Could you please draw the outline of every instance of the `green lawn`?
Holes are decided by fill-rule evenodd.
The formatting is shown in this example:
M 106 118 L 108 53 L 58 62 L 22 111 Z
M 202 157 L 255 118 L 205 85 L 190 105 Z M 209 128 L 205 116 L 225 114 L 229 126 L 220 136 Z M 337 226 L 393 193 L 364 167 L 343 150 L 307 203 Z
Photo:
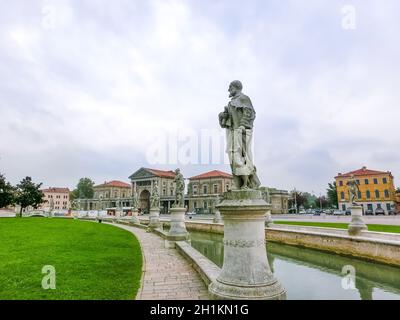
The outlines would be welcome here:
M 134 299 L 140 284 L 142 265 L 142 257 L 139 243 L 131 232 L 108 225 L 84 221 L 54 218 L 0 218 L 0 300 L 21 299 L 25 300 L 36 299 L 60 299 L 64 300 L 77 299 L 91 300 L 96 299 Z M 55 267 L 56 275 L 56 289 L 43 290 L 42 285 L 42 279 L 46 274 L 41 273 L 44 265 L 50 265 Z
M 274 221 L 275 224 L 293 225 L 306 226 L 320 227 L 333 228 L 345 229 L 349 228 L 347 223 L 342 223 L 320 222 L 312 222 L 290 221 Z M 396 233 L 400 233 L 400 226 L 390 225 L 389 225 L 368 224 L 368 230 L 371 231 L 383 232 Z

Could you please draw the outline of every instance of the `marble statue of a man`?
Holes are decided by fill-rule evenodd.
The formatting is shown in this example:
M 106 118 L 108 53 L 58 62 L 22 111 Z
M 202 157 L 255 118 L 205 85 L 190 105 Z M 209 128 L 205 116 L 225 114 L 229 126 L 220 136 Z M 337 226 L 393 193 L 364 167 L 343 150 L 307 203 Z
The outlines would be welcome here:
M 349 201 L 351 205 L 358 205 L 358 203 L 356 203 L 357 198 L 358 200 L 358 195 L 359 189 L 358 184 L 353 174 L 351 176 L 347 183 L 349 195 Z
M 237 80 L 231 82 L 228 90 L 230 94 L 231 101 L 219 115 L 219 122 L 221 127 L 226 129 L 226 136 L 227 142 L 226 151 L 228 155 L 236 189 L 255 189 L 260 186 L 260 182 L 257 176 L 255 167 L 253 161 L 253 157 L 251 148 L 253 129 L 253 124 L 256 114 L 250 98 L 242 93 L 242 83 Z

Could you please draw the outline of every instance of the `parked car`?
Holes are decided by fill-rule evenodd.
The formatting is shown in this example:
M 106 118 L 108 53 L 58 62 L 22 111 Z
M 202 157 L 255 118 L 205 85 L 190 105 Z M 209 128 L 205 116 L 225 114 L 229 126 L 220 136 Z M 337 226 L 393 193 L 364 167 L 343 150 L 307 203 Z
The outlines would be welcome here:
M 345 212 L 345 215 L 351 215 L 351 209 L 347 209 Z
M 369 209 L 367 209 L 364 214 L 365 215 L 374 215 L 373 211 Z
M 341 210 L 335 210 L 333 213 L 333 215 L 345 215 L 345 212 Z
M 397 212 L 393 210 L 389 210 L 388 215 L 397 215 Z
M 321 214 L 321 212 L 317 210 L 315 210 L 313 214 L 315 216 L 320 216 Z
M 375 215 L 385 215 L 385 211 L 381 208 L 377 208 L 375 211 Z
M 301 210 L 300 209 L 299 214 L 306 214 L 306 211 L 305 210 Z
M 329 209 L 326 209 L 322 212 L 324 213 L 328 215 L 329 215 L 333 214 L 333 210 Z

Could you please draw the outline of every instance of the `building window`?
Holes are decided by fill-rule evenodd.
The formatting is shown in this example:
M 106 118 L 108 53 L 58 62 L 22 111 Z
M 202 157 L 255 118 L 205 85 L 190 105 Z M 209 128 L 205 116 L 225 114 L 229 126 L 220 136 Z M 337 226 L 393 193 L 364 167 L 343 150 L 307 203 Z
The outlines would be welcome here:
M 361 191 L 358 191 L 358 199 L 361 199 L 362 197 L 362 195 Z
M 376 178 L 373 179 L 374 184 L 378 184 L 378 179 Z
M 166 189 L 163 189 L 163 196 L 166 196 Z
M 215 184 L 213 186 L 213 193 L 216 194 L 218 193 L 218 186 L 219 185 Z
M 368 204 L 367 206 L 368 210 L 371 210 L 372 212 L 373 208 L 372 204 Z
M 203 194 L 207 194 L 208 192 L 208 190 L 206 189 L 208 189 L 207 186 L 208 185 L 203 185 Z
M 174 194 L 174 190 L 172 187 L 170 190 L 170 195 L 173 196 Z
M 208 207 L 208 205 L 207 201 L 204 201 L 204 209 L 207 209 Z
M 375 190 L 375 197 L 378 198 L 380 197 L 380 194 L 379 190 Z
M 228 191 L 229 189 L 229 184 L 226 184 L 226 190 L 224 191 Z
M 387 184 L 387 178 L 385 177 L 381 180 L 383 180 L 383 184 Z
M 346 209 L 346 207 L 343 203 L 342 205 L 342 210 L 345 211 Z
M 193 194 L 196 195 L 197 195 L 198 191 L 198 186 L 197 185 L 193 185 Z
M 339 181 L 339 186 L 343 186 L 343 181 Z
M 382 209 L 381 204 L 379 202 L 377 205 L 377 208 Z
M 359 186 L 360 184 L 360 180 L 358 179 L 357 178 L 356 182 Z
M 367 186 L 369 184 L 369 180 L 367 179 L 364 180 L 364 181 Z
M 344 200 L 345 198 L 345 194 L 342 190 L 341 195 L 341 199 Z
M 193 206 L 195 208 L 197 208 L 197 203 L 198 202 L 194 201 Z
M 384 194 L 385 194 L 385 198 L 389 198 L 389 190 L 385 189 Z
M 387 211 L 390 211 L 391 209 L 391 207 L 390 203 L 386 203 L 386 207 Z

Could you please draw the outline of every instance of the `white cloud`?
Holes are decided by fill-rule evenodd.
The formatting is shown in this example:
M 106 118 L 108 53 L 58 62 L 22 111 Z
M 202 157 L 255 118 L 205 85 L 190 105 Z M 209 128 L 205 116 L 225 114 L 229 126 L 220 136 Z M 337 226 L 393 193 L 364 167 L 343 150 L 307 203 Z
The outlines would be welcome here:
M 305 5 L 292 0 L 281 6 L 261 1 L 249 3 L 243 8 L 232 7 L 230 3 L 171 1 L 119 1 L 114 2 L 74 1 L 43 1 L 41 5 L 30 2 L 19 15 L 23 0 L 11 5 L 0 29 L 0 70 L 4 76 L 0 82 L 0 168 L 15 183 L 25 171 L 49 185 L 62 184 L 58 170 L 73 170 L 63 183 L 71 187 L 78 178 L 92 172 L 94 180 L 103 181 L 106 176 L 126 177 L 138 167 L 144 165 L 146 150 L 157 132 L 164 134 L 170 130 L 199 130 L 218 128 L 217 115 L 227 102 L 227 85 L 233 78 L 242 80 L 245 92 L 251 97 L 257 112 L 255 136 L 256 165 L 264 183 L 282 188 L 322 190 L 337 172 L 349 170 L 365 165 L 399 174 L 400 166 L 396 160 L 400 155 L 397 133 L 399 91 L 399 69 L 397 35 L 399 6 L 396 1 L 387 1 L 383 7 L 378 1 L 355 2 L 357 13 L 357 28 L 353 32 L 341 29 L 340 1 L 332 1 L 327 5 L 315 0 Z M 189 176 L 212 167 L 184 166 L 185 175 Z M 43 156 L 48 164 L 54 159 L 54 170 L 41 171 L 37 167 Z M 78 153 L 84 153 L 87 160 L 92 153 L 94 161 L 83 161 L 80 166 L 70 167 L 80 157 Z M 105 164 L 115 151 L 123 167 Z

